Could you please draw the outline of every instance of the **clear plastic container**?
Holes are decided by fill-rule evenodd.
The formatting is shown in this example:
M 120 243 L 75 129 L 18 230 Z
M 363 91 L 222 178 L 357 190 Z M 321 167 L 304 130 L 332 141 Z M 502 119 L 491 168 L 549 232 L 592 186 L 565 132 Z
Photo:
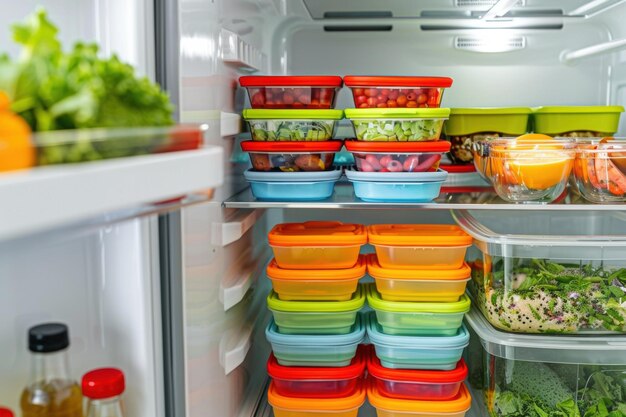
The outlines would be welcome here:
M 366 266 L 364 258 L 360 257 L 358 262 L 353 268 L 345 269 L 313 269 L 309 270 L 295 269 L 280 269 L 274 259 L 270 262 L 266 270 L 267 276 L 272 282 L 273 289 L 281 300 L 294 301 L 348 301 L 356 291 L 359 280 L 366 274 Z
M 353 154 L 357 171 L 370 172 L 433 172 L 437 171 L 443 154 L 450 150 L 450 143 L 445 141 L 427 142 L 417 142 L 398 144 L 396 143 L 378 142 L 346 141 L 345 145 L 347 150 Z
M 449 109 L 345 109 L 346 118 L 350 119 L 353 125 L 357 141 L 366 141 L 387 142 L 436 141 L 440 139 L 443 124 L 449 115 Z
M 352 268 L 357 263 L 361 246 L 367 243 L 367 233 L 364 225 L 344 223 L 336 221 L 310 221 L 302 223 L 292 223 L 278 224 L 270 231 L 268 236 L 269 244 L 272 248 L 278 267 L 286 269 L 343 269 Z
M 578 144 L 576 159 L 573 170 L 578 190 L 584 198 L 593 203 L 617 203 L 626 202 L 626 140 L 612 140 L 608 138 L 597 144 Z
M 538 107 L 533 109 L 532 117 L 533 131 L 537 133 L 565 137 L 598 137 L 609 136 L 618 131 L 620 117 L 624 110 L 623 106 L 548 106 L 546 107 Z
M 253 141 L 324 141 L 332 139 L 337 122 L 343 118 L 343 110 L 279 110 L 247 109 L 243 111 L 243 116 L 249 126 Z
M 268 402 L 272 407 L 274 417 L 357 417 L 359 409 L 365 401 L 366 393 L 365 389 L 361 384 L 356 392 L 350 396 L 339 398 L 312 398 L 290 397 L 283 396 L 278 394 L 273 383 L 270 383 L 267 396 Z
M 368 242 L 375 248 L 379 263 L 383 268 L 396 269 L 458 269 L 462 267 L 467 249 L 472 243 L 472 238 L 457 226 L 451 225 L 397 224 L 383 224 L 368 226 Z
M 471 336 L 471 341 L 466 360 L 469 368 L 468 382 L 476 394 L 482 396 L 489 414 L 494 417 L 509 417 L 512 409 L 520 416 L 531 415 L 596 416 L 622 415 L 608 413 L 624 407 L 626 368 L 626 341 L 623 336 L 588 337 L 556 335 L 518 335 L 499 331 L 493 328 L 475 307 L 466 317 Z M 599 411 L 600 401 L 607 408 L 604 412 Z M 563 414 L 551 414 L 559 411 Z
M 435 172 L 362 172 L 350 169 L 345 171 L 346 176 L 353 186 L 356 197 L 366 202 L 428 203 L 439 196 L 442 185 L 447 177 L 447 173 L 440 170 Z
M 435 302 L 457 302 L 464 293 L 467 283 L 470 279 L 471 270 L 466 263 L 460 269 L 440 270 L 433 270 L 423 269 L 419 270 L 391 269 L 381 267 L 374 254 L 369 254 L 367 258 L 367 267 L 368 273 L 375 281 L 376 287 L 383 300 L 390 301 Z
M 614 331 L 626 332 L 626 307 L 623 303 L 626 297 L 626 218 L 623 212 L 575 212 L 525 211 L 523 217 L 495 211 L 486 212 L 459 210 L 452 213 L 459 225 L 475 239 L 475 248 L 470 251 L 467 258 L 472 270 L 472 281 L 468 286 L 476 304 L 491 324 L 502 330 L 518 333 L 593 333 Z
M 329 109 L 334 107 L 336 96 L 343 83 L 341 77 L 337 76 L 243 76 L 238 79 L 241 86 L 246 88 L 253 108 L 279 109 Z
M 342 170 L 338 167 L 331 171 L 309 172 L 262 172 L 250 170 L 244 172 L 245 179 L 249 182 L 252 193 L 258 200 L 277 201 L 317 201 L 326 199 L 331 197 L 334 191 L 335 184 L 342 175 Z
M 242 150 L 248 153 L 254 170 L 258 171 L 297 172 L 329 171 L 334 169 L 333 164 L 336 152 L 339 152 L 343 145 L 342 141 L 304 142 L 297 142 L 293 141 L 283 142 L 267 142 L 245 141 L 241 143 Z
M 463 295 L 458 302 L 399 302 L 383 300 L 373 284 L 366 284 L 368 305 L 375 311 L 378 323 L 385 334 L 392 335 L 419 335 L 442 336 L 454 336 L 462 325 L 463 315 L 470 309 L 470 301 L 467 295 Z
M 447 77 L 417 77 L 395 76 L 358 76 L 346 75 L 344 79 L 345 85 L 351 88 L 356 108 L 397 108 L 439 107 L 445 88 L 451 87 L 453 80 Z

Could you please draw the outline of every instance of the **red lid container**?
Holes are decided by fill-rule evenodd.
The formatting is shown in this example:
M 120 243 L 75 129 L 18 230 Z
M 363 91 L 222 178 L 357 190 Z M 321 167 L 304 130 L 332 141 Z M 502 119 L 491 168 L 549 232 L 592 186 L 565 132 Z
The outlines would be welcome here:
M 366 365 L 366 346 L 360 345 L 355 357 L 349 366 L 343 367 L 288 367 L 280 365 L 272 353 L 268 360 L 267 366 L 268 374 L 272 379 L 277 393 L 281 396 L 307 398 L 338 398 L 350 396 L 357 392 L 362 382 Z
M 476 167 L 472 164 L 463 164 L 461 165 L 440 165 L 440 168 L 445 171 L 449 173 L 472 173 L 476 172 Z
M 249 153 L 250 159 L 254 170 L 268 172 L 268 171 L 295 172 L 329 171 L 334 169 L 333 165 L 335 154 L 341 150 L 343 142 L 339 140 L 332 140 L 328 141 L 314 141 L 310 142 L 290 141 L 280 141 L 276 142 L 262 141 L 245 141 L 240 144 L 243 151 Z
M 338 76 L 242 76 L 239 80 L 241 86 L 247 88 L 252 108 L 287 109 L 328 109 L 333 108 L 337 92 L 342 86 L 342 78 Z
M 345 85 L 352 89 L 355 104 L 356 108 L 397 108 L 439 107 L 441 102 L 444 89 L 452 85 L 453 80 L 448 77 L 424 77 L 390 76 L 344 76 Z
M 448 371 L 391 369 L 383 367 L 372 349 L 368 357 L 367 368 L 379 392 L 383 395 L 390 398 L 420 400 L 448 400 L 457 396 L 468 373 L 468 369 L 463 359 L 459 361 L 455 369 Z
M 365 172 L 433 172 L 437 170 L 444 153 L 450 150 L 451 142 L 443 141 L 417 142 L 379 142 L 357 141 L 345 141 L 346 149 L 353 154 L 357 170 Z
M 339 152 L 344 142 L 340 140 L 331 140 L 329 141 L 315 141 L 311 142 L 289 141 L 280 141 L 274 142 L 264 141 L 244 141 L 241 143 L 241 147 L 244 152 L 261 153 L 298 153 L 321 152 Z
M 121 370 L 114 368 L 101 368 L 89 372 L 84 375 L 82 379 L 82 387 L 83 395 L 88 398 L 97 400 L 115 397 L 121 395 L 125 389 L 125 381 L 123 372 Z

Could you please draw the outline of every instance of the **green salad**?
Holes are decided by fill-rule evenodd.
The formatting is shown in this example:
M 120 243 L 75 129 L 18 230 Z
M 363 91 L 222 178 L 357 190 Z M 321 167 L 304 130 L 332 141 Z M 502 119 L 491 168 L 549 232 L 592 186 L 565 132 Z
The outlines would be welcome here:
M 440 136 L 444 120 L 440 119 L 400 120 L 366 120 L 352 119 L 357 139 L 364 141 L 431 141 L 438 140 Z
M 253 140 L 258 141 L 322 141 L 331 139 L 336 121 L 334 120 L 248 120 Z

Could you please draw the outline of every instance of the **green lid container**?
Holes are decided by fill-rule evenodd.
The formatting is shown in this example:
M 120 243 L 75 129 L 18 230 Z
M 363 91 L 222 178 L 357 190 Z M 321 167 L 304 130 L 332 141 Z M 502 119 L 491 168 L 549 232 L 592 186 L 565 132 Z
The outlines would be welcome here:
M 314 109 L 310 110 L 298 109 L 245 109 L 243 112 L 243 116 L 245 120 L 272 120 L 276 119 L 287 120 L 340 120 L 343 118 L 344 114 L 343 110 L 322 110 Z
M 352 108 L 345 110 L 346 118 L 351 119 L 429 119 L 448 118 L 450 114 L 450 108 L 362 108 L 356 109 Z
M 624 111 L 624 107 L 620 106 L 550 106 L 548 107 L 538 107 L 533 109 L 532 115 L 534 132 L 544 134 L 555 136 L 561 135 L 570 132 L 597 132 L 603 135 L 611 135 L 618 131 L 620 115 Z
M 528 127 L 529 117 L 531 113 L 531 109 L 526 107 L 511 107 L 507 108 L 452 108 L 449 119 L 444 123 L 444 133 L 448 136 L 464 136 L 482 132 L 489 133 L 498 133 L 504 135 L 518 136 L 528 132 Z

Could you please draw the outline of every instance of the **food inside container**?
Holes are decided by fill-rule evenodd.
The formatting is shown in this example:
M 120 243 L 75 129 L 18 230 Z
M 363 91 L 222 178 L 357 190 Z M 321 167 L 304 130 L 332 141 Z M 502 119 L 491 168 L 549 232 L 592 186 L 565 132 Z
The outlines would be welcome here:
M 601 143 L 593 144 L 578 144 L 576 159 L 573 170 L 578 190 L 585 199 L 595 203 L 626 202 L 626 141 L 609 138 L 604 138 Z
M 400 144 L 394 143 L 367 142 L 355 141 L 345 141 L 346 148 L 354 157 L 357 170 L 365 172 L 433 172 L 437 171 L 443 154 L 450 149 L 450 143 L 445 141 L 404 143 Z
M 576 212 L 525 212 L 523 216 L 512 216 L 505 213 L 468 211 L 453 211 L 454 218 L 461 227 L 474 238 L 476 247 L 469 252 L 467 258 L 473 272 L 469 288 L 475 303 L 492 325 L 505 331 L 517 333 L 589 333 L 626 332 L 626 256 L 626 221 L 621 213 Z
M 345 115 L 352 122 L 357 140 L 362 141 L 392 142 L 403 141 L 436 141 L 440 139 L 443 123 L 448 117 L 451 110 L 443 108 L 436 109 L 345 109 Z
M 243 116 L 250 128 L 252 140 L 257 141 L 323 141 L 332 139 L 337 121 L 343 118 L 343 110 L 297 110 L 293 109 L 283 110 L 247 109 L 243 111 Z
M 283 142 L 269 142 L 245 141 L 241 144 L 242 151 L 249 153 L 250 159 L 254 170 L 267 172 L 270 171 L 289 172 L 310 171 L 328 171 L 333 169 L 333 163 L 336 152 L 339 152 L 343 144 L 342 141 L 302 142 L 289 141 Z
M 447 77 L 417 77 L 395 76 L 353 76 L 349 75 L 344 77 L 345 85 L 351 88 L 356 108 L 410 108 L 439 107 L 445 88 L 451 87 L 453 80 Z
M 620 117 L 624 110 L 623 106 L 547 106 L 545 107 L 538 107 L 533 109 L 532 117 L 533 131 L 537 133 L 563 137 L 599 137 L 610 136 L 618 131 Z
M 342 78 L 338 76 L 243 76 L 238 79 L 241 86 L 246 88 L 249 96 L 252 108 L 279 109 L 329 109 L 334 107 L 337 92 L 342 86 Z
M 332 196 L 335 184 L 340 178 L 342 174 L 341 168 L 337 167 L 331 171 L 291 172 L 273 171 L 265 172 L 250 170 L 244 172 L 245 179 L 250 183 L 250 187 L 253 194 L 258 200 L 277 201 L 315 201 L 324 200 Z

